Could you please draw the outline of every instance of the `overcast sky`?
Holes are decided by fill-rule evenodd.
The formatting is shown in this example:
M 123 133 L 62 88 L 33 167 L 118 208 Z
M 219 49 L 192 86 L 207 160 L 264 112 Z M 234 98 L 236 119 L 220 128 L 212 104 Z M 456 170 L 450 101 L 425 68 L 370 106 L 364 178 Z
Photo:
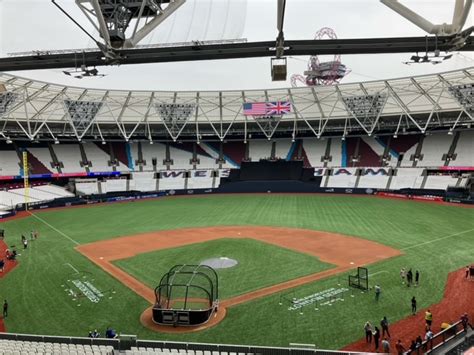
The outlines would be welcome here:
M 140 90 L 204 90 L 290 87 L 290 82 L 272 82 L 270 76 L 270 58 L 153 64 L 115 67 L 101 67 L 100 71 L 109 75 L 103 78 L 74 79 L 66 77 L 61 70 L 17 72 L 13 74 L 57 83 L 88 87 Z M 245 38 L 249 41 L 273 40 L 276 36 L 276 0 L 189 0 L 174 16 L 169 18 L 155 33 L 144 40 L 143 44 L 213 39 Z M 332 27 L 340 38 L 350 38 L 420 36 L 426 35 L 423 31 L 375 0 L 288 0 L 284 27 L 286 39 L 312 39 L 316 31 L 323 27 Z M 0 51 L 2 56 L 12 52 L 38 50 L 92 47 L 92 42 L 47 0 L 0 0 L 0 14 L 1 22 Z M 411 54 L 395 55 L 344 55 L 341 61 L 353 71 L 341 82 L 352 82 L 399 77 L 452 70 L 474 65 L 474 54 L 464 52 L 439 65 L 421 64 L 409 66 L 401 63 L 409 58 Z M 404 0 L 405 4 L 434 23 L 451 23 L 454 0 Z M 305 70 L 308 57 L 288 58 L 288 77 L 294 73 L 301 73 Z M 72 0 L 57 0 L 80 22 L 90 29 L 84 17 Z M 472 10 L 465 27 L 474 25 Z M 324 56 L 322 60 L 332 60 L 332 56 Z

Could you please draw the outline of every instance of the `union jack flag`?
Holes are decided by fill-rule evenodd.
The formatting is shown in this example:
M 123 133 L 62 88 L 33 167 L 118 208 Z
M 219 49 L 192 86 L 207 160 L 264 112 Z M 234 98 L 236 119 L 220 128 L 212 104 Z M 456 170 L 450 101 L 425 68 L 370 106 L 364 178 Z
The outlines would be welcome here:
M 279 101 L 275 102 L 269 102 L 243 103 L 243 111 L 244 115 L 261 116 L 283 115 L 291 112 L 291 103 L 288 101 Z

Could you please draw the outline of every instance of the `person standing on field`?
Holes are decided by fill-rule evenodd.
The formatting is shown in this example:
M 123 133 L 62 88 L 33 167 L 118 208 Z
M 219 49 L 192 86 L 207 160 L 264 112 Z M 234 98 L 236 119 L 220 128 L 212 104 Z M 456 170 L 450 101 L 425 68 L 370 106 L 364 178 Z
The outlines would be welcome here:
M 378 351 L 379 346 L 380 332 L 378 327 L 376 326 L 375 325 L 375 330 L 373 332 L 373 336 L 374 340 L 375 350 Z
M 427 325 L 431 328 L 433 317 L 433 316 L 430 310 L 428 309 L 425 313 L 425 320 Z
M 417 311 L 417 301 L 414 295 L 411 300 L 411 304 L 412 314 L 415 315 Z
M 400 272 L 400 276 L 402 281 L 402 284 L 405 284 L 406 272 L 405 268 L 401 268 Z
M 369 321 L 367 321 L 364 326 L 365 335 L 366 339 L 366 343 L 368 343 L 370 344 L 372 340 L 372 327 Z
M 385 333 L 390 339 L 390 335 L 388 326 L 389 324 L 386 316 L 384 316 L 380 323 L 382 330 L 382 337 L 385 337 Z
M 418 286 L 419 284 L 419 280 L 420 274 L 418 270 L 416 270 L 415 275 L 415 286 Z
M 375 300 L 378 301 L 380 297 L 381 292 L 381 288 L 377 283 L 377 286 L 376 284 L 374 288 L 375 290 Z
M 4 300 L 3 309 L 3 318 L 7 318 L 8 314 L 8 304 L 7 300 Z

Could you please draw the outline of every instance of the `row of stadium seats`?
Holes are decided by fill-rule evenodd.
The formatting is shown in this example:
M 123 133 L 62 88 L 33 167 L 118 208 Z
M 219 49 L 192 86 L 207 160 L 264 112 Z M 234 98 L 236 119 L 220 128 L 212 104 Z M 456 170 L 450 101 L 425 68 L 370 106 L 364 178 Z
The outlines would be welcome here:
M 154 354 L 169 355 L 252 355 L 254 354 L 231 352 L 207 351 L 199 351 L 179 349 L 169 349 L 153 348 L 137 347 L 133 347 L 124 353 L 127 355 L 146 355 L 150 354 L 150 355 Z
M 474 131 L 463 131 L 452 135 L 438 134 L 426 136 L 418 135 L 400 136 L 396 139 L 392 137 L 353 137 L 342 140 L 338 138 L 320 139 L 306 138 L 293 142 L 289 139 L 261 140 L 249 140 L 248 145 L 241 142 L 231 142 L 223 143 L 222 150 L 224 160 L 220 164 L 221 168 L 238 168 L 243 159 L 255 161 L 271 158 L 292 159 L 304 159 L 306 167 L 365 167 L 370 166 L 415 167 L 464 166 L 474 166 Z M 148 142 L 104 144 L 90 142 L 81 144 L 60 144 L 54 145 L 40 144 L 25 146 L 17 146 L 2 144 L 0 148 L 0 176 L 20 175 L 21 166 L 18 152 L 24 148 L 28 149 L 31 173 L 57 172 L 68 173 L 82 173 L 88 170 L 95 172 L 120 171 L 155 171 L 171 169 L 219 169 L 220 143 L 208 142 L 193 145 L 192 143 L 171 143 L 167 146 L 161 143 L 149 144 Z M 192 162 L 194 152 L 198 161 Z M 385 162 L 380 158 L 386 156 Z
M 7 340 L 0 340 L 0 355 L 31 355 L 35 354 L 62 355 L 114 355 L 114 350 L 112 346 L 96 345 L 61 344 L 60 343 L 38 342 Z
M 65 197 L 71 197 L 75 195 L 61 187 L 53 185 L 45 185 L 30 188 L 28 193 L 29 197 L 29 201 L 33 203 L 36 202 L 50 201 L 58 198 Z M 17 205 L 18 204 L 23 204 L 25 201 L 25 188 L 16 188 L 3 191 L 0 191 L 0 210 L 8 209 Z

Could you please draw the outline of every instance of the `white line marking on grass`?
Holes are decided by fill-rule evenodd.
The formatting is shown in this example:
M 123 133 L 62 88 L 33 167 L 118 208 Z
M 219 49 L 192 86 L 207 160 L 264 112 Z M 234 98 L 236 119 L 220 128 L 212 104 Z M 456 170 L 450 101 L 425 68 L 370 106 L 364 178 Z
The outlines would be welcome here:
M 367 275 L 370 276 L 368 277 L 373 276 L 378 274 L 387 273 L 389 272 L 385 270 L 384 270 L 376 272 L 372 274 Z
M 446 236 L 435 239 L 425 242 L 410 246 L 400 249 L 402 250 L 406 250 L 429 244 L 442 240 L 450 238 L 456 236 L 460 235 L 474 231 L 474 228 L 472 229 L 456 233 Z
M 80 273 L 73 265 L 69 263 L 65 263 L 64 265 L 66 265 L 73 269 L 75 272 L 75 273 L 79 274 Z
M 28 212 L 31 216 L 37 219 L 58 233 L 72 242 L 76 245 L 80 245 L 81 244 L 71 238 L 66 234 L 53 226 L 47 222 L 45 220 L 30 212 Z

